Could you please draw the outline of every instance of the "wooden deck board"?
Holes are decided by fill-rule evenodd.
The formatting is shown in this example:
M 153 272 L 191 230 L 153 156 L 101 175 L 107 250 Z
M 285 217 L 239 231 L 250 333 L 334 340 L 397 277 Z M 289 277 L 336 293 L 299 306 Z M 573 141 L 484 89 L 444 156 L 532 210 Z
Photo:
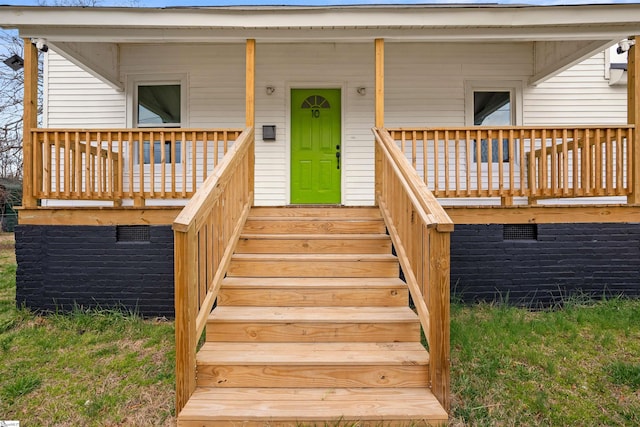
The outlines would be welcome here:
M 220 348 L 219 345 L 224 345 L 225 349 L 230 351 L 247 352 L 261 351 L 267 345 L 277 351 L 283 351 L 294 346 L 302 349 L 307 348 L 314 348 L 320 351 L 330 352 L 347 351 L 378 351 L 401 352 L 406 350 L 411 351 L 424 348 L 421 343 L 413 342 L 374 342 L 362 343 L 358 342 L 348 343 L 335 342 L 317 343 L 276 343 L 232 342 L 217 343 L 205 342 L 201 347 L 200 352 L 210 352 Z
M 381 277 L 397 278 L 399 274 L 399 266 L 396 257 L 390 254 L 235 254 L 227 271 L 227 276 L 272 277 Z
M 198 386 L 211 386 L 228 388 L 247 387 L 270 387 L 274 388 L 301 387 L 421 387 L 427 388 L 429 384 L 429 366 L 421 364 L 407 365 L 396 364 L 383 366 L 362 364 L 328 365 L 323 364 L 299 366 L 295 365 L 234 365 L 226 364 L 222 365 L 199 365 L 197 382 Z
M 308 234 L 318 233 L 323 234 L 335 233 L 342 234 L 353 234 L 372 233 L 379 234 L 385 232 L 385 225 L 383 220 L 375 218 L 369 219 L 349 218 L 345 219 L 337 218 L 327 218 L 323 217 L 315 218 L 304 218 L 294 217 L 288 218 L 252 217 L 250 216 L 245 225 L 244 232 L 250 234 L 254 233 L 283 234 L 295 233 Z
M 242 234 L 236 248 L 236 253 L 278 253 L 287 254 L 298 253 L 302 254 L 313 253 L 338 254 L 336 253 L 385 254 L 391 253 L 391 241 L 388 235 L 381 234 L 256 234 Z
M 197 354 L 198 363 L 207 364 L 218 364 L 222 363 L 244 365 L 294 365 L 299 366 L 323 364 L 328 365 L 351 365 L 364 364 L 368 366 L 393 364 L 408 365 L 428 364 L 429 359 L 428 354 L 419 342 L 393 343 L 256 343 L 249 345 L 245 343 L 206 343 Z
M 220 306 L 215 308 L 209 318 L 210 322 L 222 323 L 251 321 L 255 323 L 292 322 L 318 322 L 327 321 L 333 323 L 364 323 L 373 321 L 377 323 L 418 322 L 417 316 L 409 307 L 236 307 Z
M 406 287 L 406 283 L 398 278 L 319 278 L 315 277 L 305 278 L 265 278 L 243 277 L 224 277 L 222 288 L 256 288 L 266 286 L 266 287 L 291 288 L 297 289 L 302 288 L 321 288 L 326 289 L 350 287 L 385 288 L 391 288 Z
M 350 207 L 334 206 L 328 206 L 324 205 L 315 207 L 303 206 L 263 207 L 253 207 L 251 217 L 273 217 L 277 218 L 290 217 L 311 217 L 342 218 L 382 218 L 378 208 L 367 206 L 363 207 L 359 206 Z
M 408 289 L 405 283 L 396 278 L 362 278 L 358 279 L 348 278 L 291 278 L 287 279 L 277 278 L 226 277 L 223 282 L 218 298 L 219 305 L 269 306 L 306 306 L 310 307 L 325 306 L 406 306 L 408 302 Z
M 231 389 L 199 388 L 194 394 L 187 405 L 180 414 L 179 425 L 188 425 L 186 421 L 213 421 L 218 420 L 284 422 L 309 422 L 333 420 L 376 421 L 428 421 L 436 424 L 448 421 L 448 416 L 428 389 L 424 388 L 358 389 L 331 388 L 287 389 L 274 389 L 270 388 L 237 390 Z

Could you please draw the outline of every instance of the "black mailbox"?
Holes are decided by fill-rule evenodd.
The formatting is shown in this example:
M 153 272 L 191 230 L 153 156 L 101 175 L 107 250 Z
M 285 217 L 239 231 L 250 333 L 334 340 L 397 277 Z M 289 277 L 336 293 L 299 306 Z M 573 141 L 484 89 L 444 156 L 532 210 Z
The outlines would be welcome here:
M 274 125 L 263 125 L 263 141 L 275 141 L 276 139 L 276 126 Z

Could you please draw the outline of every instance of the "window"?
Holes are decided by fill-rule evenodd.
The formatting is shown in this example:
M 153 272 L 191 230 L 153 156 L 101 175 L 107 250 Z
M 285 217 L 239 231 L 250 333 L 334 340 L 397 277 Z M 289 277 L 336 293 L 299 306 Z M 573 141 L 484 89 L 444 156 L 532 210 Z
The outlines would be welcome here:
M 508 91 L 473 91 L 474 123 L 475 126 L 505 126 L 512 125 L 511 112 L 511 93 Z
M 500 126 L 511 125 L 511 96 L 509 91 L 473 91 L 474 126 Z M 491 139 L 491 161 L 495 163 L 499 162 L 500 150 L 498 139 Z M 487 163 L 489 156 L 489 141 L 485 139 L 481 140 L 480 155 L 482 163 Z M 507 139 L 502 139 L 502 162 L 509 162 L 509 144 Z M 474 141 L 473 154 L 477 153 L 477 141 Z M 477 162 L 477 155 L 473 155 L 474 161 Z
M 137 87 L 137 123 L 138 127 L 181 127 L 181 88 L 180 84 L 139 84 Z
M 133 127 L 144 128 L 177 128 L 182 127 L 185 120 L 185 98 L 184 94 L 185 80 L 184 76 L 175 76 L 175 80 L 154 81 L 153 77 L 147 78 L 134 78 L 130 86 L 133 96 L 132 121 Z M 155 164 L 162 164 L 163 154 L 165 164 L 181 163 L 181 141 L 176 141 L 173 147 L 170 140 L 143 141 L 142 154 L 144 164 L 150 164 L 152 156 Z M 136 164 L 140 162 L 140 151 L 138 146 L 134 153 Z
M 475 82 L 466 82 L 466 119 L 467 125 L 478 126 L 507 126 L 514 125 L 521 121 L 516 113 L 522 110 L 516 104 L 519 100 L 521 83 L 517 82 L 491 83 Z M 491 150 L 491 163 L 509 162 L 509 143 L 508 139 L 499 140 L 494 138 L 490 141 L 486 139 L 479 141 L 473 141 L 473 153 L 472 157 L 474 162 L 489 163 L 489 146 Z M 477 155 L 478 143 L 480 143 L 480 160 Z
M 173 159 L 177 163 L 181 162 L 181 141 L 176 141 L 175 146 L 175 153 L 172 153 L 171 146 L 171 141 L 166 141 L 162 144 L 161 141 L 154 141 L 153 146 L 153 153 L 154 163 L 158 164 L 162 162 L 162 145 L 164 146 L 165 163 L 171 163 Z M 143 148 L 144 164 L 150 164 L 151 161 L 150 146 L 151 145 L 148 140 L 143 143 Z

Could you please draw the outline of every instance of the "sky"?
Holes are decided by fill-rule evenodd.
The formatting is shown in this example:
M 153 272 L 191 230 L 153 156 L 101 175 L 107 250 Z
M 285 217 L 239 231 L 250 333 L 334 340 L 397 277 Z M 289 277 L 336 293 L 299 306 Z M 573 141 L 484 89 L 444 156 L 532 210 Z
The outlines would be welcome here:
M 386 4 L 521 4 L 544 5 L 563 5 L 640 3 L 640 0 L 348 0 L 344 1 L 328 0 L 134 0 L 136 5 L 142 7 L 164 7 L 187 6 L 217 6 L 240 5 L 309 5 L 313 6 L 340 5 L 363 5 Z M 13 5 L 38 5 L 43 0 L 0 0 L 0 4 Z M 101 0 L 100 6 L 118 6 L 129 5 L 133 2 L 126 0 Z M 45 3 L 55 4 L 55 0 L 51 0 Z

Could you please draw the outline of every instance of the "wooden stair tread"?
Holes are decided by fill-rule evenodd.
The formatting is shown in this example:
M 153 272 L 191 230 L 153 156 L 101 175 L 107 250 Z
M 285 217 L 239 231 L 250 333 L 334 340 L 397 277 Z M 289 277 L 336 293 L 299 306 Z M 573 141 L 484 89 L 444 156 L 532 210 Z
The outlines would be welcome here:
M 301 234 L 361 234 L 365 233 L 384 234 L 386 230 L 385 224 L 383 218 L 352 218 L 306 217 L 264 217 L 250 216 L 247 220 L 244 226 L 243 233 L 248 234 L 288 234 L 292 233 Z
M 322 262 L 333 261 L 351 262 L 364 261 L 389 262 L 397 262 L 397 257 L 390 254 L 239 254 L 237 253 L 232 256 L 232 260 L 246 260 L 265 261 L 288 262 L 292 261 L 301 262 L 305 262 L 318 261 Z
M 392 243 L 390 237 L 384 234 L 345 234 L 341 233 L 305 234 L 286 234 L 257 233 L 251 234 L 247 233 L 240 236 L 236 249 L 236 253 L 254 253 L 303 254 L 320 253 L 329 254 L 352 253 L 368 254 L 372 253 L 385 254 L 391 253 Z
M 319 323 L 386 323 L 409 322 L 418 322 L 418 316 L 408 307 L 287 307 L 227 306 L 217 306 L 209 316 L 209 322 L 213 321 L 217 323 L 232 322 L 271 323 L 277 322 L 296 323 L 308 322 Z
M 256 239 L 289 240 L 299 239 L 302 240 L 306 239 L 319 240 L 325 239 L 328 240 L 345 240 L 349 239 L 356 240 L 367 240 L 390 239 L 389 235 L 381 233 L 320 233 L 316 234 L 302 233 L 297 234 L 293 233 L 282 234 L 272 233 L 244 233 L 240 235 L 240 239 Z
M 296 216 L 280 216 L 282 217 L 266 216 L 250 215 L 246 221 L 259 221 L 282 222 L 293 221 L 316 222 L 330 222 L 334 221 L 345 222 L 351 222 L 355 223 L 360 222 L 384 222 L 382 217 L 365 217 L 343 216 L 302 216 L 304 217 Z
M 301 278 L 297 277 L 285 278 L 276 277 L 272 278 L 256 277 L 226 277 L 223 281 L 218 297 L 218 304 L 227 306 L 231 305 L 242 306 L 307 306 L 311 307 L 322 306 L 406 306 L 409 298 L 407 284 L 397 278 Z
M 405 288 L 407 284 L 398 278 L 304 278 L 242 277 L 225 277 L 222 282 L 222 288 L 263 288 L 267 287 L 282 288 L 294 288 L 298 289 L 311 288 L 321 288 L 325 289 L 340 288 L 360 288 L 364 286 L 368 288 Z
M 198 387 L 179 415 L 179 423 L 191 421 L 211 421 L 220 420 L 258 422 L 262 425 L 272 422 L 307 422 L 335 420 L 348 421 L 418 421 L 422 420 L 437 423 L 446 422 L 448 418 L 447 414 L 428 388 L 354 388 L 350 389 L 338 388 L 254 388 L 238 389 L 230 388 Z
M 269 217 L 273 218 L 294 217 L 316 217 L 365 218 L 381 218 L 381 214 L 379 208 L 375 207 L 351 207 L 327 206 L 329 207 L 288 206 L 284 207 L 253 207 L 248 218 L 259 217 Z
M 390 254 L 326 254 L 322 253 L 288 254 L 279 254 L 267 253 L 249 254 L 237 253 L 232 256 L 231 262 L 227 271 L 227 276 L 238 277 L 363 277 L 399 277 L 399 264 L 396 257 Z
M 197 355 L 197 364 L 208 364 L 269 365 L 303 366 L 312 365 L 333 366 L 358 365 L 427 365 L 429 361 L 428 352 L 419 342 L 399 343 L 259 343 L 231 343 L 219 342 L 217 343 L 205 343 Z

